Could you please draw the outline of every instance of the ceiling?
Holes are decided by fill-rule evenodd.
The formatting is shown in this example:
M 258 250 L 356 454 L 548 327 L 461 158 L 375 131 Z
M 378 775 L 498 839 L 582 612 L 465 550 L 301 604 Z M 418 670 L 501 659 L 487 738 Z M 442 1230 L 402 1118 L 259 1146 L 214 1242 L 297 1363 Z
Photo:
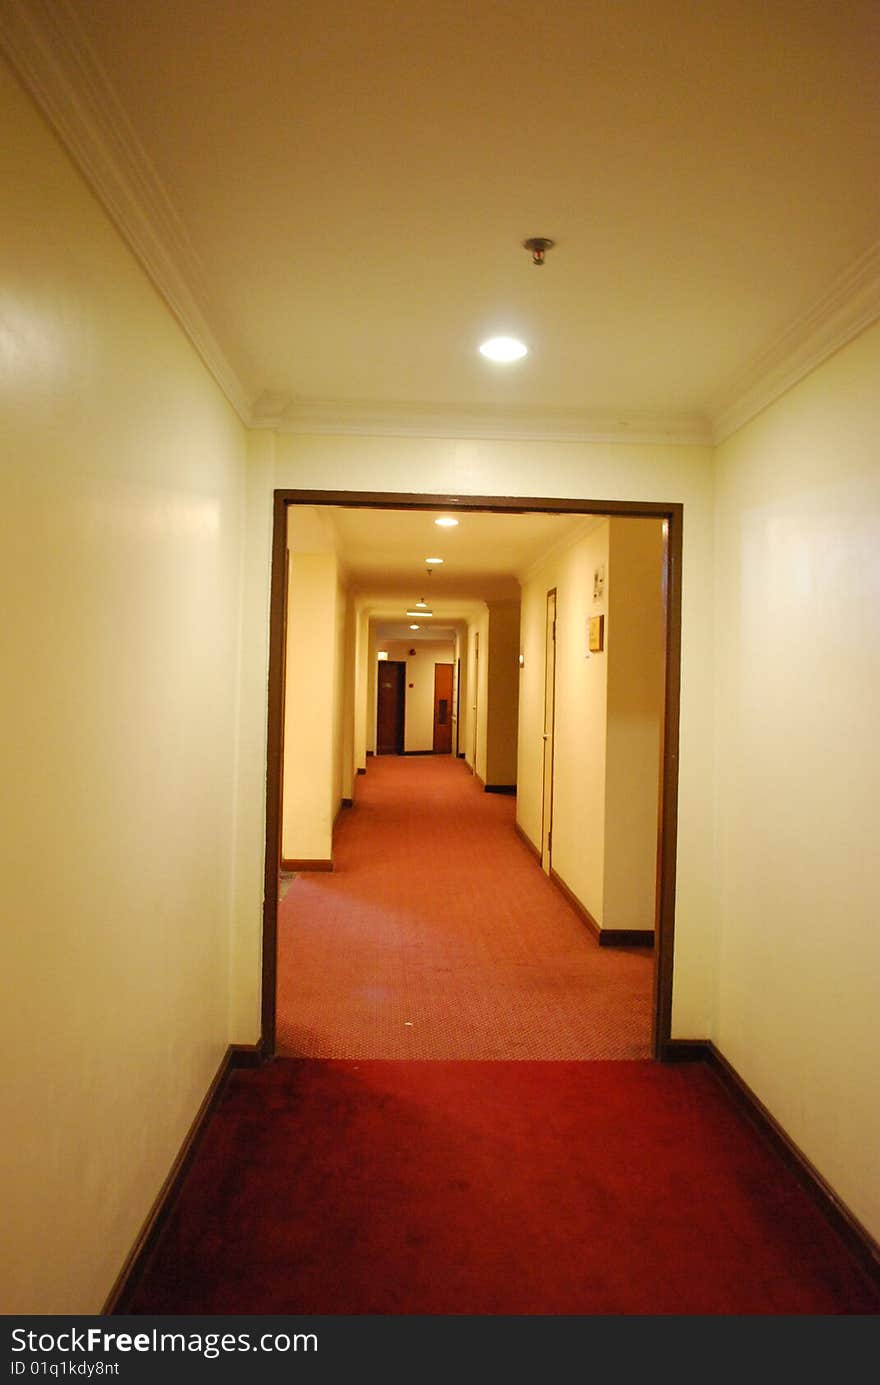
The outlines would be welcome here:
M 596 0 L 443 0 L 323 0 L 317 5 L 288 0 L 8 0 L 1 28 L 8 52 L 247 421 L 296 428 L 364 427 L 364 419 L 445 421 L 569 435 L 591 427 L 704 440 L 760 401 L 761 381 L 778 392 L 827 339 L 826 351 L 880 309 L 877 61 L 880 12 L 875 0 Z M 480 340 L 499 331 L 521 335 L 531 353 L 512 367 L 491 366 L 476 351 Z M 556 239 L 543 267 L 534 267 L 520 242 L 533 234 Z
M 460 512 L 457 527 L 439 528 L 434 521 L 442 511 L 389 510 L 351 507 L 291 505 L 288 510 L 288 545 L 292 553 L 337 553 L 349 586 L 385 638 L 412 638 L 405 612 L 422 599 L 433 614 L 416 618 L 420 624 L 419 639 L 451 634 L 466 620 L 477 618 L 487 601 L 519 600 L 521 578 L 532 565 L 601 522 L 601 516 L 577 514 Z M 425 565 L 427 557 L 442 557 L 442 565 Z

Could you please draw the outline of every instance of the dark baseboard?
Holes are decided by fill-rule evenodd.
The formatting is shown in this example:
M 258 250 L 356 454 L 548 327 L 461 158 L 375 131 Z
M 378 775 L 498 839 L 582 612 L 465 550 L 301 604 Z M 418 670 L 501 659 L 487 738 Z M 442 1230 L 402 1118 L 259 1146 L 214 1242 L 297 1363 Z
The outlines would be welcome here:
M 600 946 L 617 947 L 639 947 L 654 948 L 654 934 L 652 930 L 618 929 L 604 928 L 600 931 L 599 940 Z
M 281 858 L 281 869 L 290 872 L 332 872 L 334 868 L 332 858 L 305 859 L 293 858 Z
M 703 1062 L 708 1061 L 710 1047 L 708 1041 L 671 1039 L 664 1044 L 659 1056 L 661 1062 Z
M 740 1110 L 796 1178 L 858 1261 L 875 1282 L 880 1284 L 880 1245 L 846 1205 L 730 1063 L 710 1040 L 668 1040 L 659 1057 L 666 1062 L 704 1062 Z
M 366 767 L 360 767 L 356 770 L 358 775 L 365 775 L 367 772 Z
M 264 1057 L 261 1044 L 247 1045 L 235 1044 L 228 1047 L 170 1170 L 143 1224 L 101 1311 L 104 1316 L 125 1314 L 134 1291 L 138 1284 L 164 1227 L 207 1125 L 232 1071 L 237 1068 L 256 1068 L 262 1064 Z
M 368 750 L 364 753 L 366 753 L 367 758 L 373 757 L 375 753 L 375 752 L 371 750 Z
M 466 757 L 466 752 L 463 752 L 459 751 L 457 755 L 457 758 L 461 759 L 465 759 Z
M 551 866 L 550 878 L 582 920 L 594 935 L 599 945 L 605 947 L 638 947 L 654 948 L 654 933 L 649 930 L 631 930 L 602 928 L 586 908 Z
M 515 822 L 514 827 L 516 832 L 522 841 L 534 857 L 540 866 L 542 858 L 540 849 L 535 845 L 519 824 Z
M 432 748 L 427 750 L 406 750 L 402 752 L 403 755 L 408 757 L 417 756 L 433 756 L 436 752 Z
M 484 792 L 498 794 L 515 796 L 517 791 L 517 784 L 484 784 Z
M 353 807 L 354 802 L 353 798 L 347 797 L 341 799 L 341 808 L 346 809 Z

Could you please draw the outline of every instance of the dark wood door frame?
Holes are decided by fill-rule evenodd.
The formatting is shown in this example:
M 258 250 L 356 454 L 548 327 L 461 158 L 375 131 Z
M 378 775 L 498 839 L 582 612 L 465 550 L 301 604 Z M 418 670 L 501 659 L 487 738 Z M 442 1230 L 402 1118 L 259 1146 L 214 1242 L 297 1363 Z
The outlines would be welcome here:
M 266 841 L 264 879 L 261 1050 L 267 1058 L 275 1053 L 276 1019 L 277 922 L 281 816 L 280 790 L 283 761 L 284 639 L 287 514 L 290 505 L 332 506 L 392 510 L 431 510 L 502 513 L 529 512 L 653 518 L 667 522 L 665 572 L 666 605 L 665 708 L 659 826 L 658 901 L 655 942 L 653 1056 L 663 1058 L 671 1038 L 677 839 L 680 715 L 681 614 L 681 582 L 683 535 L 683 504 L 677 503 L 545 498 L 491 497 L 308 490 L 275 490 L 274 495 L 269 654 L 266 809 Z

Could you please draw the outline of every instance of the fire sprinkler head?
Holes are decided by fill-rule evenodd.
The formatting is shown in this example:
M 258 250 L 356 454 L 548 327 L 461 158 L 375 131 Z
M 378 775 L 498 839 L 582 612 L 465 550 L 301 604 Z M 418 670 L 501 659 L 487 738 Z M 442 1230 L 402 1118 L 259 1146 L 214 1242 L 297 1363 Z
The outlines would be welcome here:
M 532 256 L 532 263 L 539 266 L 544 264 L 546 252 L 554 246 L 555 242 L 551 239 L 544 237 L 532 237 L 525 239 L 522 243 L 524 248 L 530 251 Z

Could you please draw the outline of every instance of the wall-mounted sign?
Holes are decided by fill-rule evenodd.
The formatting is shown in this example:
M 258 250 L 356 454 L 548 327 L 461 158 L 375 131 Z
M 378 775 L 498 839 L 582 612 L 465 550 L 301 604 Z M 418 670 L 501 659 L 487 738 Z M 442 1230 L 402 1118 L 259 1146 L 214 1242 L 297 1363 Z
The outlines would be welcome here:
M 604 648 L 604 615 L 601 614 L 590 618 L 588 624 L 588 646 L 590 652 L 601 652 Z

